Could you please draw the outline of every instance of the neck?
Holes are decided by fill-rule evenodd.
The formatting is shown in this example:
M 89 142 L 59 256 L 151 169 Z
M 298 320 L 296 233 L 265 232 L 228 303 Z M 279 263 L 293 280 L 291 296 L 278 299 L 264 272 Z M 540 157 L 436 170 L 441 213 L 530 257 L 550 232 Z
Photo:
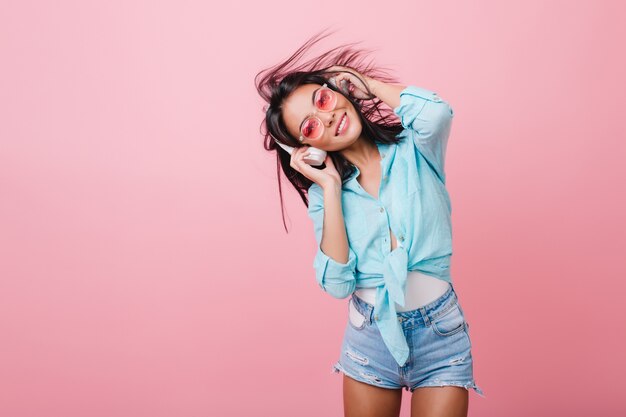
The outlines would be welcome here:
M 342 156 L 361 170 L 361 167 L 369 165 L 372 161 L 380 161 L 381 157 L 377 146 L 367 141 L 361 136 L 351 145 L 341 151 Z

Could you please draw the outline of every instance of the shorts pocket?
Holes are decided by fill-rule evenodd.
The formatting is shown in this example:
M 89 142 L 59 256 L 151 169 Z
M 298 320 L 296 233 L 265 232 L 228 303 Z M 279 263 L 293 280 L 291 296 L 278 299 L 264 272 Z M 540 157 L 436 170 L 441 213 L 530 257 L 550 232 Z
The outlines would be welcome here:
M 349 323 L 351 327 L 357 330 L 362 330 L 367 324 L 367 320 L 365 316 L 356 308 L 353 302 L 353 299 L 351 298 L 348 303 L 349 317 Z
M 468 342 L 471 350 L 472 346 L 471 337 L 469 333 L 469 328 L 470 326 L 468 322 L 465 322 L 465 333 L 468 340 Z
M 468 340 L 468 342 L 470 346 L 470 348 L 472 347 L 470 331 L 470 324 L 467 320 L 464 313 L 463 309 L 458 300 L 457 301 L 457 305 L 462 314 L 464 318 L 465 324 L 465 333 Z
M 440 336 L 447 337 L 455 334 L 465 329 L 466 325 L 464 317 L 456 302 L 453 307 L 452 307 L 442 315 L 433 320 L 431 326 L 434 332 Z

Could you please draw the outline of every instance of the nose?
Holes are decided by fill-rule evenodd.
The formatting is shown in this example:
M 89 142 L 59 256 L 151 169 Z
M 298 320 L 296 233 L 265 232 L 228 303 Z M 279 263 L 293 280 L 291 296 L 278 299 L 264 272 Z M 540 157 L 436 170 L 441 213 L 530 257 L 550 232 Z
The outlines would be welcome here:
M 333 111 L 331 112 L 320 112 L 319 111 L 318 116 L 322 121 L 326 127 L 330 127 L 334 122 L 335 116 L 335 112 Z

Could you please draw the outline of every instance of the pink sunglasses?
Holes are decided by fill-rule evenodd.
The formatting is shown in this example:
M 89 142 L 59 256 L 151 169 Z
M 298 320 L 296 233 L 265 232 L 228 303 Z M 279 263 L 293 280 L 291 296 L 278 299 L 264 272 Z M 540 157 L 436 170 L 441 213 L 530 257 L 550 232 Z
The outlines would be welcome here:
M 325 84 L 316 91 L 313 102 L 318 111 L 325 112 L 330 112 L 336 107 L 337 101 L 337 97 L 336 92 L 328 88 L 327 84 Z M 301 142 L 305 139 L 314 140 L 322 136 L 325 128 L 324 124 L 320 118 L 316 116 L 308 116 L 303 122 L 300 127 L 300 135 L 299 139 Z

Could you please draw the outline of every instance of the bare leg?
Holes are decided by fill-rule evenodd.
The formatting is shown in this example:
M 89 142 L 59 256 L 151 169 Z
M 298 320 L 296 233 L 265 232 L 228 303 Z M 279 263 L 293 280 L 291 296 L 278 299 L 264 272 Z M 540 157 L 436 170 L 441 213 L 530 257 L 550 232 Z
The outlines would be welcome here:
M 411 401 L 411 417 L 467 417 L 468 410 L 469 394 L 465 387 L 451 386 L 438 387 L 421 387 L 414 390 Z
M 402 396 L 402 389 L 391 389 L 376 387 L 353 379 L 343 374 L 343 383 L 344 417 L 398 417 L 400 413 Z

